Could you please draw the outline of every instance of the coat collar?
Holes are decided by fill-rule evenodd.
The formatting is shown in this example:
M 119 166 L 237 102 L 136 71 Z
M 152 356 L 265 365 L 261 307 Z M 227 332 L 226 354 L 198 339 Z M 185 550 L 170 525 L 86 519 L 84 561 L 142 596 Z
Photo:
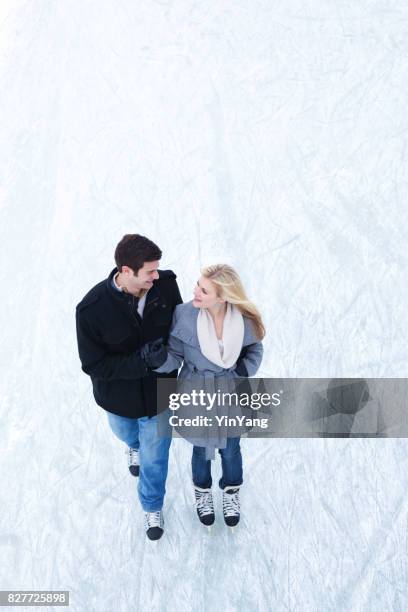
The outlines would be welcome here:
M 143 312 L 143 320 L 147 317 L 160 305 L 165 304 L 163 297 L 158 288 L 157 284 L 159 280 L 153 282 L 153 286 L 149 290 L 146 295 L 146 300 Z M 106 287 L 111 297 L 121 303 L 127 303 L 129 296 L 129 294 L 122 291 L 119 291 L 112 286 L 112 282 L 113 278 L 118 271 L 119 270 L 115 267 L 110 273 L 106 281 Z
M 187 344 L 198 347 L 199 343 L 197 331 L 197 321 L 199 310 L 192 305 L 192 301 L 178 305 L 176 308 L 176 322 L 171 332 L 171 334 L 178 338 Z M 244 333 L 243 346 L 245 346 L 258 342 L 254 332 L 252 323 L 249 318 L 244 316 Z
M 172 336 L 173 335 L 185 343 L 194 346 L 198 346 L 199 344 L 197 332 L 197 325 L 198 309 L 193 306 L 191 301 L 186 303 L 176 306 L 176 313 L 177 320 L 171 332 Z
M 150 315 L 159 305 L 163 305 L 165 303 L 161 294 L 159 291 L 155 281 L 153 285 L 147 294 L 146 299 L 145 306 L 143 312 L 143 317 L 144 319 Z

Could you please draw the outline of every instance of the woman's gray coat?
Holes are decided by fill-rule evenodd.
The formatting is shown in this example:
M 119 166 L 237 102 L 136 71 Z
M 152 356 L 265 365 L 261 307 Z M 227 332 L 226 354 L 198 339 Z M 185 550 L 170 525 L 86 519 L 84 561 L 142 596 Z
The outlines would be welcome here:
M 236 364 L 229 368 L 223 368 L 208 360 L 201 351 L 197 333 L 197 320 L 199 309 L 194 307 L 191 301 L 176 306 L 173 317 L 168 344 L 168 357 L 164 365 L 154 371 L 161 372 L 170 372 L 181 367 L 178 378 L 178 393 L 191 393 L 192 388 L 213 394 L 218 391 L 225 392 L 232 392 L 236 390 L 236 385 L 232 381 L 239 377 L 235 371 Z M 255 337 L 252 321 L 244 315 L 244 335 L 241 355 L 249 377 L 255 375 L 262 361 L 263 351 L 262 343 Z M 186 435 L 186 429 L 178 432 L 196 446 L 205 446 L 207 450 L 207 459 L 214 458 L 214 448 L 225 448 L 226 444 L 227 432 L 222 427 L 202 428 L 193 427 L 193 436 Z M 177 409 L 177 415 L 185 417 L 192 416 L 192 406 Z M 207 415 L 214 418 L 216 413 L 216 405 Z M 232 437 L 232 429 L 228 427 L 228 437 Z M 201 407 L 200 414 L 206 412 Z

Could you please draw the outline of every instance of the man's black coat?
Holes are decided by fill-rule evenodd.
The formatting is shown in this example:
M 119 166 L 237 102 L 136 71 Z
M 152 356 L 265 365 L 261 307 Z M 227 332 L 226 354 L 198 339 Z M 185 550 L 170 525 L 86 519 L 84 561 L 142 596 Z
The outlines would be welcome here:
M 116 267 L 107 278 L 90 290 L 76 307 L 76 318 L 78 349 L 83 371 L 91 377 L 96 403 L 109 412 L 130 418 L 156 415 L 157 411 L 156 400 L 156 379 L 166 377 L 177 378 L 177 371 L 166 374 L 158 374 L 148 369 L 137 351 L 143 344 L 161 337 L 167 342 L 174 309 L 182 301 L 175 275 L 171 270 L 159 271 L 159 276 L 147 294 L 142 319 L 137 311 L 138 300 L 131 295 L 117 290 L 112 286 L 112 279 L 117 271 Z M 163 405 L 160 410 L 168 407 Z

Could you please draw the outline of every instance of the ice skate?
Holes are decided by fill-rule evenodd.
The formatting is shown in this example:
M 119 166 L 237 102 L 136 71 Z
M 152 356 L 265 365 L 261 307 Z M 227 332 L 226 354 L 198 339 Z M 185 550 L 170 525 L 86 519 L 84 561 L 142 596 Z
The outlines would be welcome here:
M 239 487 L 234 486 L 224 487 L 223 494 L 223 510 L 224 520 L 227 526 L 232 528 L 236 526 L 240 519 Z
M 196 509 L 198 517 L 201 523 L 206 526 L 209 531 L 215 519 L 212 493 L 211 488 L 205 489 L 195 486 L 194 489 L 195 495 Z
M 163 513 L 161 510 L 154 512 L 145 512 L 145 525 L 146 533 L 149 539 L 153 541 L 160 539 L 163 534 L 164 530 L 164 524 Z
M 129 449 L 125 451 L 127 455 L 128 459 L 128 467 L 129 471 L 132 475 L 136 477 L 139 476 L 140 467 L 140 463 L 139 450 L 134 448 L 127 448 Z

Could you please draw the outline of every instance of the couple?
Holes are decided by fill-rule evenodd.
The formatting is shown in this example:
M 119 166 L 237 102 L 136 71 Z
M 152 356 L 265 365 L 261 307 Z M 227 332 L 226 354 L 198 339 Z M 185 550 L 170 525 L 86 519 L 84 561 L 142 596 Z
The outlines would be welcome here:
M 91 377 L 95 400 L 107 413 L 109 424 L 114 434 L 127 445 L 129 471 L 134 476 L 139 476 L 138 493 L 145 516 L 146 534 L 152 541 L 162 537 L 164 524 L 162 511 L 171 437 L 158 435 L 157 378 L 176 378 L 181 365 L 180 377 L 203 374 L 207 377 L 254 376 L 261 362 L 263 350 L 261 341 L 265 333 L 261 317 L 257 309 L 247 298 L 238 275 L 229 265 L 218 265 L 205 268 L 194 289 L 194 300 L 183 304 L 174 272 L 158 269 L 162 252 L 150 239 L 137 234 L 124 235 L 115 250 L 116 267 L 107 278 L 91 289 L 76 307 L 76 318 L 78 349 L 83 371 Z M 239 437 L 225 439 L 224 448 L 220 447 L 222 477 L 219 484 L 223 492 L 223 511 L 226 524 L 232 526 L 239 522 L 239 488 L 242 483 L 242 460 Z M 208 526 L 215 521 L 211 486 L 211 462 L 205 447 L 193 445 L 192 472 L 198 518 Z

